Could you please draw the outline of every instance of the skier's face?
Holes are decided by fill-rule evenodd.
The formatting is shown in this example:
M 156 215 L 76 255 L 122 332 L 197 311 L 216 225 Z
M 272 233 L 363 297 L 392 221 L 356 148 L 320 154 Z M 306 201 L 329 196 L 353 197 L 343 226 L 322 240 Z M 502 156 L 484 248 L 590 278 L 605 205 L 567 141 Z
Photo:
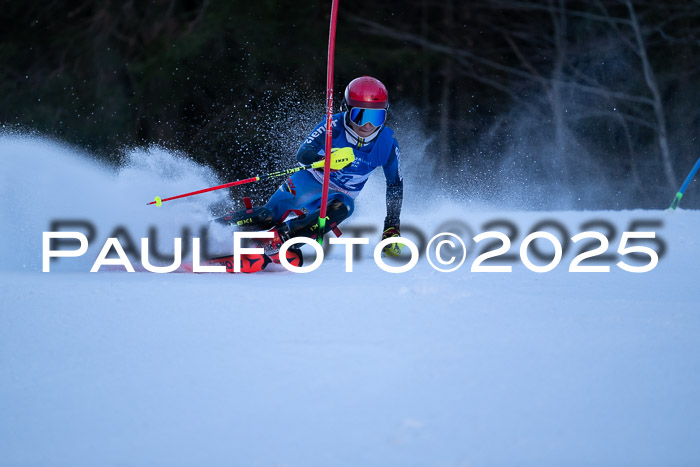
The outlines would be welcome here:
M 364 138 L 370 136 L 377 128 L 371 123 L 367 123 L 361 126 L 358 125 L 353 122 L 350 122 L 351 126 L 357 135 Z

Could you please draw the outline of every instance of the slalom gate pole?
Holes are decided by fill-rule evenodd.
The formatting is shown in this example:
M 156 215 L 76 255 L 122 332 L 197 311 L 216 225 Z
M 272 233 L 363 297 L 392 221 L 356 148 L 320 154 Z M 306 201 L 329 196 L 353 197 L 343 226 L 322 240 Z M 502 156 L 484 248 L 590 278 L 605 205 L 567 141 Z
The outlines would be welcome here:
M 680 189 L 676 195 L 669 208 L 672 212 L 677 208 L 684 193 L 688 186 L 700 167 L 700 157 L 697 161 L 688 175 Z
M 326 130 L 324 176 L 322 191 L 322 201 L 318 223 L 319 229 L 318 242 L 323 243 L 323 232 L 325 228 L 329 187 L 330 167 L 330 157 L 332 141 L 333 88 L 334 54 L 338 4 L 338 0 L 332 0 L 328 50 L 327 80 L 326 93 L 326 103 L 327 107 Z
M 339 170 L 351 163 L 354 159 L 354 154 L 351 148 L 343 148 L 337 151 L 331 156 L 322 161 L 318 161 L 313 163 L 262 175 L 232 182 L 187 193 L 166 198 L 155 197 L 155 200 L 145 204 L 160 206 L 164 202 L 230 187 L 255 182 L 272 178 L 290 175 L 303 170 L 318 169 L 325 167 L 326 173 L 328 173 L 330 169 L 335 170 Z

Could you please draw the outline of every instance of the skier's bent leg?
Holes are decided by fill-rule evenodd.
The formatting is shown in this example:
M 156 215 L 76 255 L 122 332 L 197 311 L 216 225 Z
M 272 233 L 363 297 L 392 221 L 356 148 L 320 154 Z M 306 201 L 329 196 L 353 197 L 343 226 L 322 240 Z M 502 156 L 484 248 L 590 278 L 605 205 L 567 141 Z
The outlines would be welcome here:
M 283 216 L 291 210 L 305 210 L 311 204 L 319 201 L 321 194 L 321 185 L 306 170 L 295 174 L 285 181 L 273 195 L 265 206 L 272 212 L 273 220 L 277 223 L 284 221 Z
M 318 220 L 320 215 L 320 208 L 315 210 L 303 216 L 298 217 L 288 221 L 277 224 L 274 228 L 270 230 L 274 235 L 273 239 L 255 240 L 258 245 L 263 247 L 268 255 L 276 253 L 284 242 L 295 237 L 304 237 L 317 238 L 319 234 Z M 348 218 L 352 213 L 354 209 L 354 202 L 351 197 L 337 192 L 330 195 L 327 207 L 325 228 L 321 235 L 333 229 L 344 220 Z M 318 198 L 312 203 L 318 206 Z M 272 201 L 265 206 L 270 206 Z

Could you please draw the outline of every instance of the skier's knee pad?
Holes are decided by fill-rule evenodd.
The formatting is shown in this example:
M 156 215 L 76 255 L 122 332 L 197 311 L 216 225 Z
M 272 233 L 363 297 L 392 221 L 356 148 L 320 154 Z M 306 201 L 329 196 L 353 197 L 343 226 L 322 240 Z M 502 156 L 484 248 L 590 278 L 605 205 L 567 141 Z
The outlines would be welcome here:
M 320 213 L 320 209 L 314 212 L 302 217 L 295 218 L 288 222 L 288 227 L 289 237 L 307 237 L 316 238 L 318 235 L 318 220 Z M 341 222 L 349 217 L 353 210 L 352 200 L 347 204 L 342 200 L 336 198 L 328 201 L 326 215 L 327 220 L 324 232 L 324 234 L 334 228 Z
M 352 200 L 343 200 L 337 198 L 329 200 L 327 208 L 327 216 L 328 220 L 332 223 L 338 224 L 349 217 L 354 210 L 354 204 Z

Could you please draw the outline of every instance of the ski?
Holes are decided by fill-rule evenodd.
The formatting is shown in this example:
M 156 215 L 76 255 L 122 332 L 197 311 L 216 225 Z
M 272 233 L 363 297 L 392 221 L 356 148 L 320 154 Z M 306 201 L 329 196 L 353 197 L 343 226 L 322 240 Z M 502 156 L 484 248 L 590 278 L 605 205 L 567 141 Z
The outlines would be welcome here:
M 269 255 L 262 253 L 260 254 L 247 254 L 241 255 L 240 259 L 241 263 L 240 268 L 240 273 L 254 273 L 262 271 L 271 263 L 280 264 L 279 253 Z M 235 273 L 234 268 L 234 255 L 225 255 L 204 260 L 201 266 L 226 266 L 226 273 Z M 290 248 L 287 252 L 287 260 L 291 265 L 299 267 L 303 264 L 303 257 L 300 250 Z M 183 264 L 184 270 L 188 272 L 194 272 L 192 263 Z

